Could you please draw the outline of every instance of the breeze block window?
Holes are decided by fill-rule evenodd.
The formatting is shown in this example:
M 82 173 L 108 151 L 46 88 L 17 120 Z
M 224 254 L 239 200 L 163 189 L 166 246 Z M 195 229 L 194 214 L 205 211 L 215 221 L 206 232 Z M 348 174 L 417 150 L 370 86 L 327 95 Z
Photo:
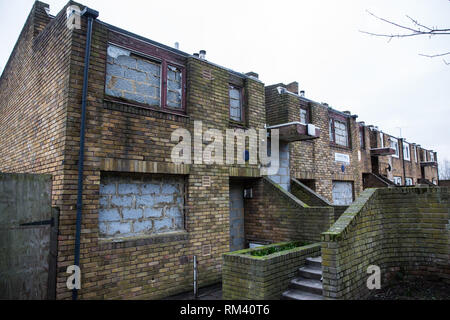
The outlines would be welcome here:
M 175 111 L 184 111 L 185 87 L 185 74 L 184 67 L 171 62 L 166 55 L 156 56 L 153 58 L 145 52 L 137 52 L 113 45 L 109 43 L 107 51 L 107 58 L 105 88 L 105 94 L 110 97 L 128 102 L 155 109 L 165 109 Z
M 184 230 L 184 178 L 176 176 L 144 175 L 138 175 L 114 173 L 102 173 L 100 188 L 99 233 L 101 238 L 126 238 L 140 236 L 148 236 Z

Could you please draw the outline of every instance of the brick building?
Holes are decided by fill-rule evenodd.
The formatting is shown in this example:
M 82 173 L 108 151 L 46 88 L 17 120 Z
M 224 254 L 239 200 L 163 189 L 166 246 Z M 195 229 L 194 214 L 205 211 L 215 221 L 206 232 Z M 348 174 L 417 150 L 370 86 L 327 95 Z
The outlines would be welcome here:
M 47 5 L 36 0 L 0 79 L 0 172 L 50 173 L 53 178 L 52 205 L 60 210 L 58 233 L 56 293 L 58 299 L 69 299 L 73 293 L 66 288 L 67 268 L 78 258 L 82 273 L 82 289 L 77 292 L 80 299 L 159 298 L 192 289 L 192 256 L 198 257 L 199 286 L 220 282 L 223 253 L 262 243 L 288 240 L 319 241 L 321 232 L 326 231 L 335 220 L 337 209 L 330 206 L 335 194 L 335 204 L 348 205 L 363 188 L 362 172 L 371 172 L 369 141 L 361 148 L 359 140 L 360 125 L 350 113 L 338 111 L 302 97 L 295 89 L 281 90 L 282 85 L 265 87 L 255 73 L 242 74 L 208 62 L 203 53 L 192 55 L 118 28 L 96 19 L 97 13 L 71 1 L 55 16 L 49 16 Z M 280 171 L 269 178 L 263 177 L 261 167 L 237 152 L 236 158 L 243 157 L 242 165 L 197 162 L 198 154 L 209 144 L 202 140 L 209 130 L 263 129 L 268 127 L 280 129 Z M 179 128 L 192 132 L 193 163 L 173 163 L 171 154 L 180 140 L 172 140 L 172 133 Z M 77 16 L 72 5 L 78 6 L 82 13 L 79 27 L 69 28 L 67 22 Z M 433 160 L 427 154 L 419 165 L 427 175 Z M 364 127 L 365 138 L 370 141 L 371 131 Z M 90 53 L 90 62 L 86 65 L 86 47 Z M 92 35 L 87 34 L 92 20 Z
M 279 127 L 279 124 L 289 124 L 296 127 L 299 132 L 308 130 L 308 126 L 312 125 L 312 130 L 316 133 L 298 141 L 292 141 L 285 146 L 288 154 L 290 173 L 291 178 L 296 179 L 335 205 L 349 205 L 363 189 L 371 187 L 383 187 L 394 185 L 436 184 L 438 180 L 437 167 L 437 156 L 436 152 L 424 149 L 419 145 L 385 134 L 373 126 L 366 126 L 364 122 L 357 122 L 357 116 L 348 111 L 341 112 L 324 103 L 319 103 L 306 98 L 303 92 L 299 92 L 298 83 L 294 82 L 286 85 L 281 83 L 265 87 L 266 111 L 266 116 L 269 127 Z

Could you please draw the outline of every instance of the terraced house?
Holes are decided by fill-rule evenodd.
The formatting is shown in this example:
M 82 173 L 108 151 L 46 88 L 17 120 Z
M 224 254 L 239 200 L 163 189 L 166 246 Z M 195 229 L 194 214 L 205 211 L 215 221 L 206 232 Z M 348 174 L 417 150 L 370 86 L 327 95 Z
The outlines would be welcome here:
M 113 26 L 98 19 L 98 12 L 71 1 L 55 16 L 48 15 L 48 4 L 36 0 L 0 80 L 0 172 L 43 173 L 52 174 L 52 206 L 59 208 L 56 277 L 56 299 L 68 299 L 74 294 L 82 299 L 159 298 L 192 289 L 193 257 L 197 257 L 200 286 L 221 282 L 222 255 L 227 252 L 269 243 L 294 240 L 317 242 L 342 212 L 364 188 L 399 177 L 405 182 L 420 183 L 423 178 L 434 182 L 436 154 L 410 144 L 404 156 L 401 149 L 406 142 L 397 145 L 398 159 L 375 140 L 379 137 L 376 130 L 356 121 L 356 116 L 307 99 L 299 93 L 297 84 L 265 86 L 254 72 L 243 74 L 206 61 L 204 51 L 192 55 Z M 250 163 L 247 143 L 243 154 L 236 152 L 236 159 L 243 160 L 234 164 L 204 163 L 196 158 L 213 139 L 206 134 L 210 128 L 222 132 L 255 129 L 278 129 L 280 144 L 279 170 L 269 177 L 263 176 L 261 165 Z M 185 129 L 192 134 L 193 161 L 175 163 L 172 158 L 174 147 L 187 140 L 171 135 L 178 129 Z M 81 266 L 82 288 L 74 293 L 66 287 L 67 267 L 74 264 Z M 386 157 L 391 159 L 391 175 L 385 173 Z M 272 135 L 267 140 L 275 143 Z M 398 163 L 403 158 L 404 167 Z

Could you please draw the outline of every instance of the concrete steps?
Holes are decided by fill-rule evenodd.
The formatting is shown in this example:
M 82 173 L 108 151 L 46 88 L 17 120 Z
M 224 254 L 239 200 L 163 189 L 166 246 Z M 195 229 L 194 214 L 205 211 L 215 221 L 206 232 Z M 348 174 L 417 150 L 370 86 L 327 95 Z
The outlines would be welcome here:
M 289 289 L 282 294 L 282 299 L 287 300 L 324 300 L 322 293 L 323 288 L 321 280 L 322 278 L 322 261 L 321 257 L 306 258 L 306 265 L 298 270 L 299 277 L 292 280 L 290 284 Z

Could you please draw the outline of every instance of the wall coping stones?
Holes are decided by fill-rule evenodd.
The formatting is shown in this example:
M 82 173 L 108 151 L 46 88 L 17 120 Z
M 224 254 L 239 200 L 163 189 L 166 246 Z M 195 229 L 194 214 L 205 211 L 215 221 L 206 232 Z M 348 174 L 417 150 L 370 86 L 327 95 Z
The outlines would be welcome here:
M 148 245 L 153 245 L 157 244 L 173 242 L 186 241 L 189 239 L 189 233 L 185 231 L 178 231 L 174 232 L 161 234 L 157 234 L 145 236 L 129 237 L 125 238 L 103 239 L 99 239 L 99 246 L 101 250 L 105 250 L 113 249 L 134 247 Z
M 180 165 L 171 163 L 157 162 L 148 161 L 132 160 L 119 159 L 111 158 L 101 158 L 100 170 L 105 171 L 124 172 L 147 173 L 157 173 L 174 174 L 189 175 L 191 166 L 186 164 L 182 164 Z

